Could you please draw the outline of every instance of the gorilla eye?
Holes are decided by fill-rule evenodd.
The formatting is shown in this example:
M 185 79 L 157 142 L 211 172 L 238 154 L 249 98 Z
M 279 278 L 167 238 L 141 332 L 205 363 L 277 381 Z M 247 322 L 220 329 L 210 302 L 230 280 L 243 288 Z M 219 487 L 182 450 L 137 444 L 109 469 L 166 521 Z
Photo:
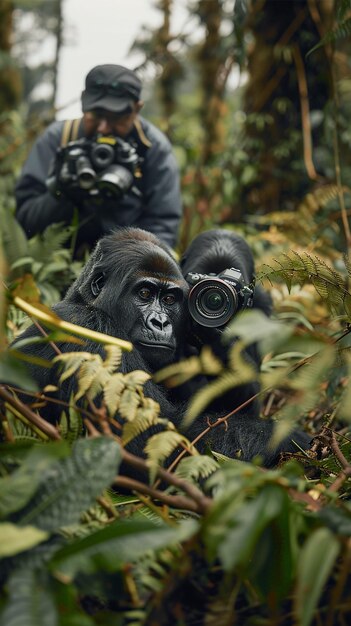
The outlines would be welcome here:
M 143 300 L 147 300 L 151 298 L 152 295 L 151 290 L 145 287 L 141 289 L 140 289 L 138 293 L 138 294 Z
M 172 305 L 175 303 L 176 299 L 174 295 L 172 294 L 168 294 L 162 298 L 162 301 L 167 305 Z

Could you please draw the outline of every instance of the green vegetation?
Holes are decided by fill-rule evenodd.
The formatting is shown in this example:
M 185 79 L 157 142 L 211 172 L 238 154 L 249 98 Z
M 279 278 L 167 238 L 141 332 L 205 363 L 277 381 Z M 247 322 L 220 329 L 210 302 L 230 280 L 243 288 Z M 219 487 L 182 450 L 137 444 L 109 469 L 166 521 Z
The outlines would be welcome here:
M 29 318 L 50 320 L 50 341 L 58 341 L 71 330 L 61 325 L 50 309 L 81 269 L 80 262 L 72 263 L 69 242 L 74 235 L 74 223 L 69 229 L 51 228 L 28 242 L 14 217 L 13 184 L 33 138 L 47 120 L 52 100 L 35 111 L 24 106 L 30 83 L 21 73 L 21 56 L 11 51 L 13 2 L 1 2 L 0 55 L 1 112 L 0 119 L 0 219 L 3 256 L 0 260 L 3 288 L 0 298 L 1 333 L 0 388 L 1 441 L 0 446 L 0 626 L 191 626 L 196 624 L 234 626 L 345 626 L 351 619 L 351 397 L 350 386 L 351 274 L 349 217 L 351 205 L 350 60 L 351 0 L 295 1 L 261 1 L 198 0 L 189 9 L 189 21 L 203 24 L 203 40 L 191 46 L 186 33 L 171 34 L 169 23 L 172 1 L 158 3 L 164 19 L 161 29 L 136 43 L 157 70 L 158 108 L 149 97 L 146 111 L 169 133 L 181 166 L 185 213 L 179 253 L 200 230 L 218 225 L 242 232 L 254 250 L 259 280 L 272 290 L 275 316 L 269 321 L 250 311 L 236 317 L 225 332 L 239 338 L 226 368 L 205 348 L 200 357 L 181 362 L 157 374 L 158 381 L 171 379 L 173 385 L 206 371 L 217 376 L 213 383 L 192 400 L 186 419 L 191 422 L 216 395 L 254 375 L 239 356 L 242 347 L 256 340 L 264 357 L 260 373 L 262 417 L 275 416 L 277 439 L 300 423 L 313 437 L 311 450 L 284 457 L 274 470 L 212 454 L 198 455 L 195 443 L 180 435 L 142 388 L 149 375 L 139 371 L 124 375 L 118 371 L 123 345 L 106 343 L 106 359 L 73 350 L 79 327 L 72 338 L 72 354 L 56 356 L 62 365 L 62 377 L 78 376 L 77 396 L 67 399 L 68 411 L 55 428 L 40 417 L 42 394 L 26 376 L 17 353 L 6 349 Z M 37 27 L 53 33 L 61 44 L 61 3 L 36 0 Z M 166 430 L 148 439 L 143 460 L 126 452 L 124 445 L 152 425 L 162 423 Z M 122 461 L 143 473 L 147 482 L 133 482 L 118 472 Z M 234 65 L 248 77 L 235 91 L 227 80 Z M 20 386 L 34 402 L 25 406 L 17 395 Z M 235 417 L 235 412 L 207 427 L 216 429 Z M 124 424 L 116 436 L 114 417 L 117 411 Z M 17 4 L 17 11 L 33 11 L 25 1 Z M 167 470 L 166 458 L 173 452 L 175 459 Z M 48 3 L 57 17 L 48 21 Z

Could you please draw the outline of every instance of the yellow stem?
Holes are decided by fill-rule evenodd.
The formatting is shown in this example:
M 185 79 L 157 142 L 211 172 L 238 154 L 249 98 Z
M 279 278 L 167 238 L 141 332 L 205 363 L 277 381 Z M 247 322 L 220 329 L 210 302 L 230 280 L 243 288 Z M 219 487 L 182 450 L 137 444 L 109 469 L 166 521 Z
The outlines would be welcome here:
M 122 349 L 130 352 L 133 348 L 132 343 L 115 337 L 91 330 L 57 318 L 55 314 L 52 316 L 31 305 L 20 297 L 16 296 L 13 301 L 15 305 L 29 315 L 38 319 L 50 328 L 56 329 L 57 328 L 82 337 L 90 339 L 94 341 L 117 346 Z

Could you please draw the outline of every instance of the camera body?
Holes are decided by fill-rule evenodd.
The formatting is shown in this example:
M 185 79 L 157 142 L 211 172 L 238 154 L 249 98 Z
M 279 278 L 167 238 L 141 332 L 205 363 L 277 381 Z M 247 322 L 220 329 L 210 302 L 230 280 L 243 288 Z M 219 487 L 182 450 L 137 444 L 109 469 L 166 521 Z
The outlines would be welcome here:
M 192 287 L 189 293 L 188 302 L 189 311 L 192 318 L 199 324 L 206 327 L 220 327 L 224 325 L 234 316 L 236 312 L 253 306 L 254 282 L 249 285 L 246 284 L 240 270 L 232 267 L 218 274 L 203 274 L 191 272 L 186 275 L 186 280 Z
M 102 136 L 92 140 L 85 138 L 70 142 L 65 146 L 58 149 L 53 173 L 49 176 L 46 182 L 48 189 L 55 194 L 71 187 L 78 188 L 88 191 L 93 195 L 100 193 L 106 197 L 119 198 L 131 189 L 134 181 L 134 177 L 140 175 L 140 169 L 141 160 L 134 146 L 118 137 Z

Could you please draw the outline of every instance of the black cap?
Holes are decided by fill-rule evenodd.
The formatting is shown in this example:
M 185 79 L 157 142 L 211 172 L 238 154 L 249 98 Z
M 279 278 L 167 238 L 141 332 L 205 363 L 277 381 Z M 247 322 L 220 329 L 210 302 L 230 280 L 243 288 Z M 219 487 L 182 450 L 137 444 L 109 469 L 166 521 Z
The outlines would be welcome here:
M 141 82 L 133 71 L 123 66 L 111 64 L 95 66 L 86 76 L 85 89 L 82 93 L 82 109 L 84 113 L 95 109 L 103 109 L 117 113 L 122 113 L 132 107 L 134 103 L 140 99 L 141 87 Z

